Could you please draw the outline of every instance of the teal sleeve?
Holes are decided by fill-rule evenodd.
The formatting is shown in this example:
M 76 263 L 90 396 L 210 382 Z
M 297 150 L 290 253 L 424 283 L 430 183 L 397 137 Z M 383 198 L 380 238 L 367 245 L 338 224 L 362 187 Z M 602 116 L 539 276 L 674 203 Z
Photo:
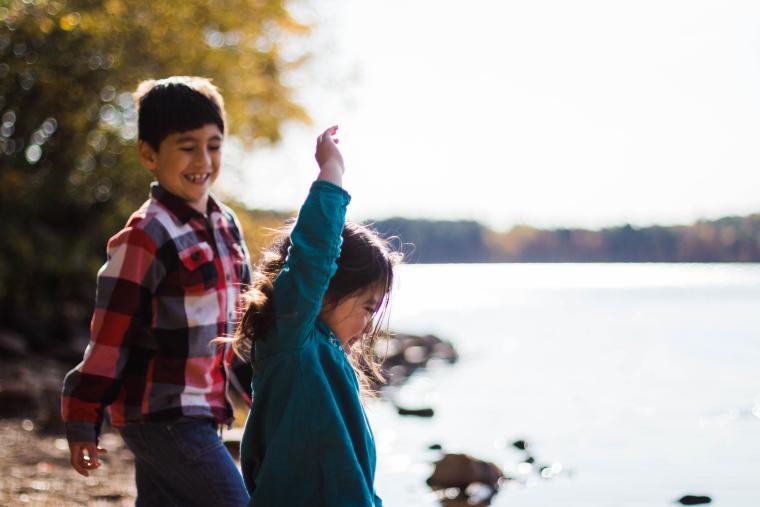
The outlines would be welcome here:
M 318 180 L 313 183 L 308 196 L 301 209 L 290 237 L 291 243 L 284 267 L 274 283 L 275 325 L 277 329 L 277 343 L 269 343 L 267 348 L 272 352 L 299 347 L 303 344 L 307 330 L 312 327 L 321 309 L 322 301 L 331 279 L 337 269 L 337 260 L 339 256 L 347 206 L 350 201 L 350 195 L 340 187 L 329 182 Z

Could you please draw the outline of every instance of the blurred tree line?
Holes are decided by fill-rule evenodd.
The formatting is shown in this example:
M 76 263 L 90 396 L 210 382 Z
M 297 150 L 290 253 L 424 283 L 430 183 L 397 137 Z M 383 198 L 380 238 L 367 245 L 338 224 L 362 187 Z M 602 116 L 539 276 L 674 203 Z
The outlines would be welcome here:
M 409 262 L 431 263 L 448 262 L 760 262 L 760 213 L 745 217 L 729 217 L 714 221 L 701 221 L 689 226 L 657 226 L 637 228 L 628 225 L 595 231 L 578 229 L 543 230 L 527 226 L 518 226 L 507 232 L 495 232 L 476 222 L 468 221 L 453 222 L 403 219 L 397 218 L 375 222 L 375 227 L 387 235 L 398 235 L 404 243 L 413 243 L 405 248 L 409 253 L 405 259 Z
M 283 120 L 308 121 L 305 111 L 295 103 L 283 75 L 308 57 L 288 42 L 308 33 L 308 27 L 296 21 L 282 0 L 186 0 L 182 2 L 147 2 L 132 0 L 7 0 L 0 2 L 0 235 L 2 242 L 0 262 L 0 328 L 11 328 L 23 334 L 34 346 L 48 348 L 67 341 L 73 335 L 84 335 L 94 299 L 94 276 L 105 259 L 105 242 L 147 197 L 150 174 L 139 165 L 135 156 L 136 114 L 131 94 L 140 80 L 175 75 L 211 76 L 225 97 L 230 133 L 247 143 L 277 141 Z
M 404 253 L 404 263 L 448 263 L 487 262 L 492 260 L 492 252 L 487 241 L 488 229 L 477 222 L 468 220 L 454 221 L 410 219 L 396 217 L 375 222 L 371 224 L 386 237 L 398 237 L 402 243 L 402 249 Z

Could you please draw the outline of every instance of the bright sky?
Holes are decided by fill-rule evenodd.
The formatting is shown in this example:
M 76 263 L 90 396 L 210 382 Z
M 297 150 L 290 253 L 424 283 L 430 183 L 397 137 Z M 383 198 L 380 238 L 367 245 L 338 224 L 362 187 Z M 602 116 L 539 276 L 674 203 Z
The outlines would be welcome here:
M 314 139 L 321 128 L 337 122 L 347 168 L 344 184 L 353 197 L 349 216 L 354 219 L 400 216 L 449 219 L 468 218 L 502 230 L 520 222 L 543 227 L 568 226 L 599 227 L 618 224 L 689 223 L 697 219 L 760 211 L 760 1 L 644 0 L 630 1 L 504 0 L 460 1 L 438 0 L 322 0 L 303 16 L 314 19 L 318 27 L 308 46 L 314 53 L 313 63 L 292 79 L 315 122 L 314 127 L 287 126 L 282 144 L 244 155 L 228 149 L 225 164 L 243 168 L 237 176 L 228 173 L 224 187 L 255 208 L 297 209 L 317 171 L 312 158 Z

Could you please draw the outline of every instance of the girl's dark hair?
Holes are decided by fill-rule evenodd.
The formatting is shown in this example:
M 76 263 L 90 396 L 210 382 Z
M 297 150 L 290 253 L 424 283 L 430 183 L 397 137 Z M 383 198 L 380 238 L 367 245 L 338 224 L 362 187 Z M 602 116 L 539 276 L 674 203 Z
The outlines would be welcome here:
M 325 305 L 333 306 L 362 290 L 377 284 L 382 288 L 382 296 L 375 314 L 371 330 L 354 349 L 349 358 L 364 392 L 369 393 L 373 380 L 380 384 L 383 380 L 380 370 L 380 363 L 374 352 L 375 345 L 382 331 L 387 328 L 387 310 L 390 303 L 395 265 L 401 261 L 402 255 L 390 248 L 389 243 L 370 227 L 348 221 L 343 228 L 341 251 L 337 263 L 337 270 L 330 282 L 325 295 Z M 279 237 L 263 254 L 254 271 L 252 284 L 244 296 L 245 302 L 244 312 L 235 334 L 231 341 L 236 353 L 256 367 L 254 342 L 262 338 L 275 319 L 273 304 L 274 282 L 284 265 L 290 245 L 291 224 L 279 232 Z
M 223 99 L 217 87 L 207 78 L 192 76 L 175 76 L 159 80 L 147 80 L 140 83 L 133 95 L 138 111 L 138 138 L 148 143 L 157 152 L 161 143 L 170 134 L 198 129 L 207 124 L 215 124 L 224 135 L 225 129 L 225 112 Z

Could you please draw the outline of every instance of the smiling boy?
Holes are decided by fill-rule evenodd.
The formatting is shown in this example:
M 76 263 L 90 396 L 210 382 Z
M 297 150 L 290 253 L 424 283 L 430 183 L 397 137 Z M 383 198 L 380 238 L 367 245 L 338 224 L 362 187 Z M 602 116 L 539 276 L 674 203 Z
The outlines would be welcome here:
M 241 290 L 251 281 L 250 261 L 235 214 L 209 192 L 219 174 L 225 127 L 223 98 L 207 78 L 175 77 L 141 83 L 134 96 L 138 105 L 138 152 L 141 163 L 155 176 L 149 199 L 130 218 L 125 227 L 108 241 L 106 262 L 98 273 L 95 310 L 91 321 L 91 337 L 82 362 L 65 376 L 63 388 L 62 415 L 66 423 L 72 466 L 83 476 L 100 467 L 98 437 L 105 412 L 135 455 L 137 506 L 192 505 L 239 506 L 249 502 L 240 474 L 216 431 L 219 426 L 232 424 L 233 414 L 227 391 L 233 354 L 230 346 L 212 340 L 234 333 Z

